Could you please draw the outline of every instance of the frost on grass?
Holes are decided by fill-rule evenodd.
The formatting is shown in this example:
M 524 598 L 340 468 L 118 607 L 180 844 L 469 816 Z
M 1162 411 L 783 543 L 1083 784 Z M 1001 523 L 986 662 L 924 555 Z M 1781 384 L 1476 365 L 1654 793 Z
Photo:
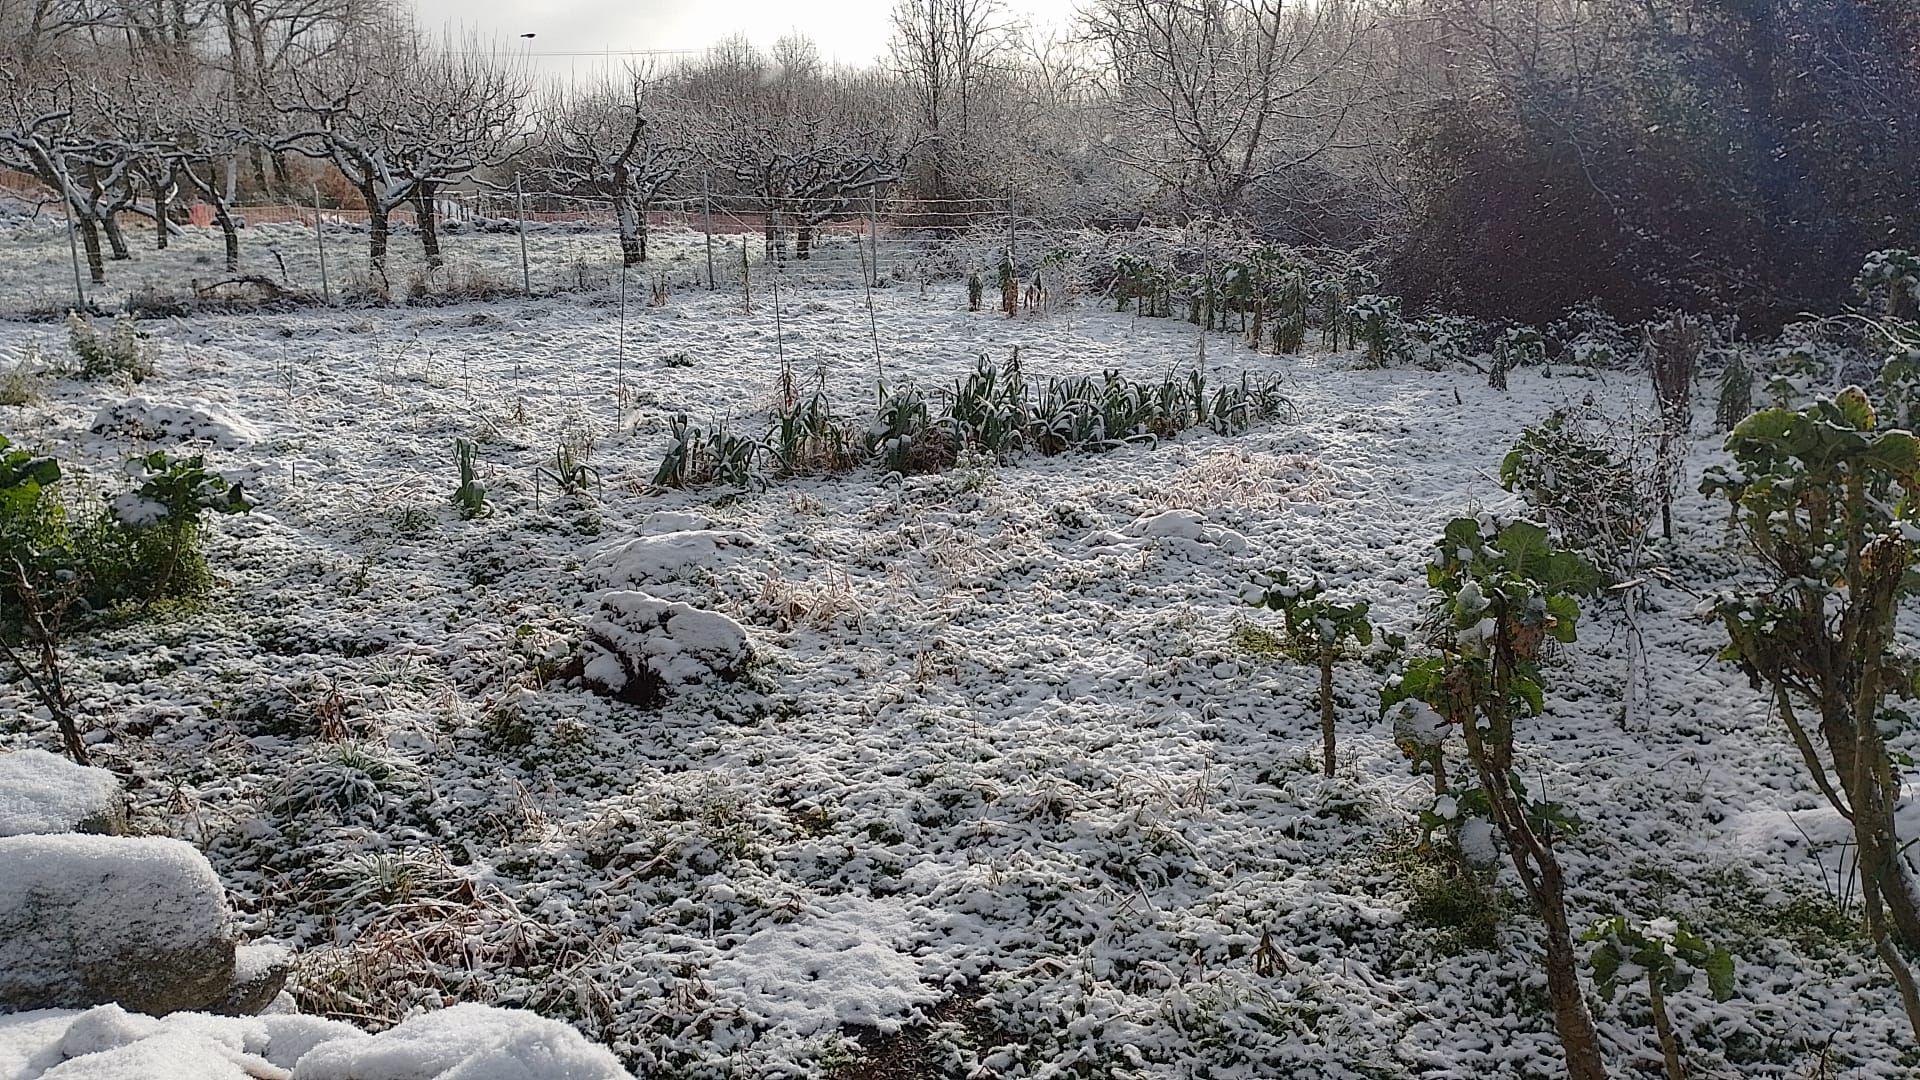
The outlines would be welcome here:
M 664 601 L 642 592 L 616 591 L 601 595 L 596 613 L 587 623 L 581 648 L 582 675 L 589 688 L 628 703 L 650 705 L 679 688 L 737 677 L 750 655 L 746 632 L 730 617 L 683 603 Z
M 101 768 L 85 767 L 40 749 L 27 749 L 0 755 L 0 837 L 28 834 L 52 834 L 72 832 L 113 833 L 124 830 L 126 810 L 119 785 L 113 774 Z
M 212 460 L 255 477 L 275 516 L 213 530 L 221 603 L 203 624 L 140 623 L 84 643 L 85 687 L 118 722 L 102 732 L 101 759 L 146 781 L 130 791 L 141 820 L 202 841 L 251 924 L 302 947 L 307 1004 L 401 1021 L 430 1001 L 511 1001 L 565 1019 L 649 1076 L 831 1076 L 851 1023 L 930 1043 L 935 1075 L 1482 1078 L 1555 1076 L 1558 1053 L 1541 1001 L 1533 926 L 1473 891 L 1440 890 L 1390 857 L 1432 796 L 1394 743 L 1431 741 L 1434 716 L 1378 717 L 1375 677 L 1359 664 L 1336 671 L 1341 776 L 1317 776 L 1308 673 L 1235 635 L 1249 572 L 1283 566 L 1372 602 L 1383 625 L 1410 631 L 1420 619 L 1433 536 L 1461 508 L 1510 508 L 1492 473 L 1524 425 L 1598 384 L 1520 369 L 1503 396 L 1475 377 L 1422 371 L 1356 372 L 1336 358 L 1246 358 L 1287 379 L 1300 419 L 1224 440 L 1196 431 L 1148 448 L 1022 459 L 894 482 L 865 469 L 731 493 L 643 493 L 665 434 L 643 422 L 603 429 L 591 531 L 521 509 L 580 403 L 614 378 L 616 331 L 608 306 L 546 298 L 497 308 L 196 319 L 156 331 L 223 349 L 219 377 L 170 368 L 165 389 L 225 401 L 271 436 Z M 1844 832 L 1809 819 L 1799 756 L 1735 672 L 1704 662 L 1720 645 L 1681 589 L 1652 580 L 1638 627 L 1651 647 L 1639 669 L 1604 607 L 1555 675 L 1541 749 L 1517 764 L 1535 789 L 1588 822 L 1564 849 L 1582 921 L 1615 909 L 1684 915 L 1739 954 L 1740 998 L 1674 1001 L 1696 1076 L 1793 1077 L 1906 1080 L 1913 1068 L 1888 1050 L 1903 1021 L 1844 913 L 1826 899 Z M 971 347 L 1021 350 L 1036 376 L 1115 369 L 1143 378 L 1192 352 L 1192 328 L 1081 310 L 1068 319 L 982 320 L 909 288 L 875 291 L 889 377 L 938 387 L 972 370 Z M 735 621 L 722 661 L 757 652 L 753 682 L 667 697 L 644 716 L 555 676 L 582 617 L 608 637 L 591 651 L 619 682 L 701 656 L 669 620 L 601 606 L 596 555 L 630 539 L 725 533 L 684 560 L 643 544 L 645 583 L 603 579 L 658 617 L 669 598 Z M 780 371 L 770 308 L 691 293 L 628 318 L 629 345 L 657 352 L 702 337 L 702 362 L 650 374 L 659 413 L 764 400 Z M 125 445 L 86 434 L 96 409 L 123 396 L 103 384 L 60 384 L 25 415 L 96 475 L 117 467 Z M 1673 556 L 1707 590 L 1723 575 L 1724 507 L 1679 498 Z M 497 513 L 469 522 L 441 510 L 455 436 L 481 439 Z M 816 314 L 787 303 L 787 351 L 829 355 L 850 305 Z M 1623 1062 L 1647 1041 L 1632 1003 L 1596 1009 Z M 317 360 L 289 397 L 282 332 L 314 343 Z M 866 367 L 822 366 L 836 402 L 871 394 Z M 291 1071 L 281 1018 L 240 1047 Z M 1638 677 L 1660 705 L 1623 730 L 1619 688 Z M 957 996 L 979 1024 L 941 1024 Z M 31 340 L 33 328 L 6 324 L 0 346 Z

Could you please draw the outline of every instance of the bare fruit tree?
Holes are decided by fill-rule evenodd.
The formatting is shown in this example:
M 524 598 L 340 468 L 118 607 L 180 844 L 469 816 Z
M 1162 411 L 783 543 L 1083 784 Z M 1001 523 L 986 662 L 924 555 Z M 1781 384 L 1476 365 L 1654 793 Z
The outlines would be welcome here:
M 54 192 L 71 216 L 84 246 L 90 277 L 97 284 L 106 281 L 101 239 L 104 233 L 115 259 L 130 257 L 115 214 L 130 201 L 130 174 L 133 162 L 122 143 L 102 136 L 85 118 L 85 93 L 68 80 L 35 85 L 16 73 L 0 71 L 0 94 L 9 103 L 11 114 L 0 125 L 0 163 L 31 175 Z
M 166 118 L 172 133 L 167 149 L 178 175 L 185 180 L 196 196 L 211 207 L 214 219 L 222 233 L 225 269 L 232 274 L 240 269 L 239 232 L 235 207 L 239 197 L 241 170 L 261 141 L 248 129 L 241 99 L 231 89 L 228 80 L 215 72 L 173 98 Z
M 793 117 L 754 129 L 736 144 L 732 164 L 733 175 L 764 204 L 766 216 L 765 232 L 769 257 L 785 259 L 788 233 L 792 232 L 794 258 L 809 259 L 818 231 L 830 219 L 852 207 L 855 196 L 901 178 L 904 149 L 895 133 L 879 128 L 852 128 L 836 124 L 831 117 Z
M 438 200 L 445 190 L 507 161 L 523 140 L 529 82 L 520 66 L 495 53 L 475 48 L 430 48 L 410 32 L 372 45 L 340 51 L 333 60 L 296 79 L 297 96 L 284 105 L 290 128 L 276 139 L 276 145 L 331 163 L 359 192 L 369 215 L 369 262 L 373 275 L 384 282 L 391 213 L 411 203 L 416 212 L 423 250 L 429 267 L 442 264 L 438 238 Z
M 680 175 L 692 158 L 681 124 L 655 83 L 642 71 L 632 70 L 626 88 L 601 87 L 556 103 L 546 110 L 546 133 L 532 156 L 533 167 L 548 185 L 561 192 L 607 198 L 612 201 L 625 266 L 635 266 L 647 259 L 648 216 L 666 188 Z
M 225 56 L 213 62 L 227 74 L 230 106 L 240 123 L 254 130 L 269 126 L 275 94 L 286 83 L 289 70 L 300 57 L 312 55 L 338 40 L 369 13 L 357 0 L 217 0 L 214 21 L 223 40 Z M 283 154 L 262 143 L 245 151 L 245 163 L 252 185 L 262 191 L 277 183 L 284 190 L 288 180 Z

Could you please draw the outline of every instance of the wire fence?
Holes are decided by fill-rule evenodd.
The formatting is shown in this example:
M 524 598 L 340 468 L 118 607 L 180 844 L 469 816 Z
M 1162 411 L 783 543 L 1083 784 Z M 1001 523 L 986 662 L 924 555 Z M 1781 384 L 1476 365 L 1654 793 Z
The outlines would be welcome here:
M 213 206 L 189 202 L 157 221 L 150 208 L 117 216 L 125 255 L 108 250 L 104 282 L 94 282 L 63 201 L 25 175 L 0 171 L 0 255 L 10 271 L 0 283 L 0 315 L 53 315 L 76 306 L 97 311 L 186 308 L 195 304 L 425 302 L 592 290 L 637 277 L 651 289 L 751 289 L 774 273 L 790 285 L 870 286 L 992 272 L 1009 252 L 1023 267 L 1035 265 L 1049 242 L 1038 221 L 1021 218 L 1010 199 L 918 200 L 870 192 L 810 206 L 728 194 L 656 200 L 624 243 L 614 201 L 549 192 L 465 191 L 433 200 L 439 255 L 430 255 L 413 205 L 390 211 L 388 251 L 377 263 L 370 252 L 371 216 L 366 209 L 280 202 L 234 206 L 239 257 L 231 267 Z M 644 235 L 644 259 L 634 264 L 627 256 Z

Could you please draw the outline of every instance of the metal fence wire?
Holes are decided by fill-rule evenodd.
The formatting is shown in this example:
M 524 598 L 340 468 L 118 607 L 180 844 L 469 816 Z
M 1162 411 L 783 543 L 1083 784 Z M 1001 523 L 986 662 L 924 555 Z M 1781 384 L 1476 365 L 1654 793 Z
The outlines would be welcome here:
M 240 261 L 227 267 L 223 235 L 210 205 L 187 202 L 161 224 L 150 211 L 121 213 L 116 223 L 127 247 L 125 256 L 105 259 L 105 283 L 90 282 L 62 200 L 23 174 L 0 171 L 0 245 L 14 271 L 0 287 L 0 315 L 48 314 L 76 307 L 103 311 L 247 297 L 331 304 L 373 299 L 422 300 L 546 294 L 609 287 L 622 275 L 622 246 L 614 200 L 540 191 L 463 191 L 434 200 L 439 257 L 430 258 L 412 205 L 390 211 L 388 253 L 377 267 L 369 257 L 370 216 L 367 210 L 273 201 L 234 206 Z M 793 284 L 850 286 L 994 273 L 1010 252 L 1020 267 L 1035 268 L 1062 228 L 1021 217 L 1011 199 L 921 200 L 869 192 L 838 202 L 829 213 L 802 214 L 764 199 L 734 195 L 655 200 L 645 217 L 646 259 L 624 269 L 668 288 L 745 289 L 771 271 Z

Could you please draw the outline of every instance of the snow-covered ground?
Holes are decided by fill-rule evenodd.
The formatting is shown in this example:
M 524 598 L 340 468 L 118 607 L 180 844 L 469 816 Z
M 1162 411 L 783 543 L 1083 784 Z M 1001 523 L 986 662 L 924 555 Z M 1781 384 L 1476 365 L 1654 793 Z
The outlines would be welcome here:
M 1310 673 L 1237 646 L 1236 625 L 1270 623 L 1236 598 L 1257 571 L 1319 574 L 1394 630 L 1413 630 L 1430 546 L 1450 516 L 1511 504 L 1492 474 L 1522 426 L 1587 395 L 1623 410 L 1644 397 L 1636 377 L 1523 370 L 1502 394 L 1471 373 L 1357 370 L 1351 356 L 1257 357 L 1223 334 L 1205 347 L 1215 382 L 1244 370 L 1282 375 L 1299 415 L 1231 439 L 1199 431 L 1153 447 L 986 464 L 901 480 L 868 469 L 748 491 L 647 492 L 671 413 L 748 418 L 773 398 L 781 353 L 852 413 L 871 405 L 877 364 L 888 380 L 943 384 L 1017 345 L 1029 374 L 1121 371 L 1143 379 L 1196 362 L 1195 328 L 1070 304 L 1047 316 L 970 315 L 953 283 L 881 289 L 873 333 L 860 289 L 795 288 L 744 313 L 738 292 L 685 291 L 619 319 L 605 293 L 423 310 L 383 309 L 156 322 L 160 375 L 134 391 L 63 381 L 0 421 L 16 441 L 49 446 L 114 490 L 120 460 L 149 446 L 122 428 L 92 432 L 100 410 L 132 396 L 216 406 L 225 417 L 209 460 L 257 494 L 260 510 L 216 524 L 208 548 L 221 587 L 203 606 L 117 626 L 72 646 L 97 763 L 130 775 L 136 825 L 205 847 L 254 934 L 299 947 L 302 1004 L 375 1024 L 459 1000 L 518 1006 L 571 1021 L 648 1076 L 857 1075 L 862 1054 L 943 1076 L 1513 1078 L 1560 1075 L 1533 925 L 1515 896 L 1492 949 L 1409 916 L 1421 873 L 1411 820 L 1428 795 L 1375 715 L 1376 672 L 1357 662 L 1340 669 L 1341 775 L 1320 778 Z M 1587 822 L 1564 852 L 1580 923 L 1614 911 L 1682 916 L 1737 956 L 1739 994 L 1723 1006 L 1696 990 L 1670 1000 L 1695 1076 L 1910 1077 L 1895 993 L 1833 906 L 1841 836 L 1758 694 L 1713 657 L 1718 631 L 1693 619 L 1694 596 L 1734 568 L 1724 512 L 1688 489 L 1676 505 L 1675 586 L 1654 584 L 1639 623 L 1651 661 L 1650 702 L 1622 717 L 1627 647 L 1617 614 L 1596 608 L 1553 675 L 1546 718 L 1526 725 L 1526 775 Z M 746 626 L 755 654 L 742 682 L 697 688 L 648 711 L 540 679 L 609 587 L 713 609 Z M 1629 993 L 1597 1015 L 1622 1075 L 1659 1062 L 1643 999 Z M 535 471 L 585 432 L 600 476 L 591 498 L 562 498 Z M 493 513 L 467 521 L 451 505 L 456 437 L 476 439 Z M 0 740 L 58 749 L 19 688 L 7 689 Z M 59 325 L 0 324 L 0 354 L 65 349 Z M 676 538 L 657 550 L 598 555 L 645 533 Z M 1694 472 L 1719 453 L 1701 437 Z
M 105 262 L 106 282 L 95 285 L 80 271 L 87 303 L 97 310 L 116 311 L 130 302 L 159 308 L 207 297 L 201 292 L 238 275 L 265 277 L 288 291 L 343 302 L 369 293 L 368 233 L 365 227 L 329 220 L 320 238 L 308 224 L 264 223 L 240 229 L 240 268 L 235 274 L 225 270 L 223 236 L 216 227 L 179 226 L 165 250 L 157 250 L 151 226 L 127 231 L 128 260 Z M 450 222 L 441 237 L 444 266 L 429 270 L 415 229 L 397 225 L 391 240 L 385 275 L 389 294 L 402 300 L 417 294 L 478 298 L 518 294 L 529 284 L 534 295 L 617 286 L 620 269 L 619 239 L 612 229 L 530 223 L 524 253 L 518 231 L 508 222 Z M 0 317 L 63 311 L 76 305 L 74 261 L 85 258 L 69 244 L 66 222 L 56 212 L 35 214 L 0 195 Z M 675 293 L 707 282 L 708 246 L 706 234 L 677 227 L 657 227 L 650 240 L 650 262 L 629 272 L 630 303 L 644 305 L 656 277 Z M 822 240 L 809 261 L 790 261 L 786 274 L 797 283 L 827 279 L 859 282 L 863 255 L 854 237 L 836 235 Z M 763 243 L 756 234 L 717 234 L 711 243 L 714 281 L 738 289 L 743 240 L 755 288 L 766 288 Z M 944 263 L 938 252 L 906 239 L 885 239 L 876 247 L 881 276 L 918 280 Z

